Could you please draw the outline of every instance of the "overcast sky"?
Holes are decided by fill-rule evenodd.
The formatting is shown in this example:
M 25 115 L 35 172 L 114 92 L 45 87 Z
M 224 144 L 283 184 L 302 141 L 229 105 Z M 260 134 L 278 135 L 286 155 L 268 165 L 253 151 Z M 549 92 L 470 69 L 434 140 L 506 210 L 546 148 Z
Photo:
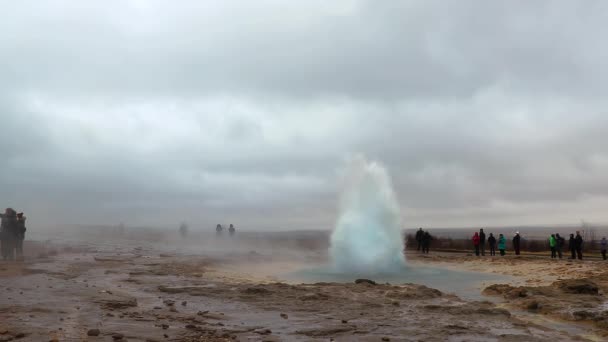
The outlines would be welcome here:
M 338 173 L 347 157 L 360 153 L 385 164 L 393 178 L 405 226 L 468 226 L 592 222 L 607 222 L 608 201 L 608 1 L 408 1 L 404 0 L 212 1 L 0 1 L 0 205 L 22 209 L 36 227 L 61 223 L 94 223 L 175 226 L 183 219 L 200 229 L 231 222 L 242 229 L 331 229 L 337 217 Z

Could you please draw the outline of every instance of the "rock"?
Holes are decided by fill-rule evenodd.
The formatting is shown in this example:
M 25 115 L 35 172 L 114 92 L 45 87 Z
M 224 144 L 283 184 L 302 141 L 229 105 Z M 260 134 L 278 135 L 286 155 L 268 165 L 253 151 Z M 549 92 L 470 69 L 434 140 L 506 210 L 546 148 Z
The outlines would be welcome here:
M 288 315 L 284 313 L 282 313 L 281 312 L 280 317 L 284 319 L 288 319 Z
M 99 336 L 100 334 L 100 330 L 98 329 L 90 329 L 89 331 L 88 329 L 87 336 Z
M 597 313 L 595 312 L 580 310 L 581 311 L 576 311 L 572 312 L 572 316 L 577 320 L 584 320 L 593 319 L 597 317 Z
M 162 324 L 161 326 L 163 330 L 167 330 L 169 327 L 169 325 L 167 324 Z
M 175 301 L 168 299 L 166 300 L 164 300 L 163 303 L 168 306 L 173 306 L 175 303 Z
M 506 298 L 511 299 L 522 298 L 527 297 L 527 291 L 526 289 L 522 287 L 518 287 L 509 291 L 504 295 L 505 297 Z
M 383 341 L 387 342 L 391 340 L 390 339 L 389 337 L 383 337 L 382 340 Z
M 124 335 L 120 333 L 115 333 L 112 335 L 112 339 L 115 340 L 122 340 L 124 337 Z
M 15 335 L 15 339 L 20 339 L 25 337 L 27 335 L 24 333 L 19 333 Z
M 187 329 L 194 329 L 198 328 L 196 326 L 192 324 L 189 324 L 184 327 Z
M 355 329 L 354 327 L 350 326 L 337 326 L 335 327 L 330 327 L 315 329 L 298 330 L 294 332 L 297 334 L 313 337 L 334 336 L 341 333 L 349 332 Z
M 541 306 L 539 302 L 535 300 L 531 300 L 525 303 L 525 308 L 529 311 L 537 311 Z
M 267 289 L 262 287 L 257 286 L 259 287 L 249 287 L 242 291 L 242 293 L 247 294 L 255 295 L 256 294 L 269 294 L 272 292 Z
M 568 280 L 564 280 L 553 283 L 553 286 L 557 287 L 562 291 L 566 293 L 576 294 L 580 294 L 599 295 L 599 290 L 598 285 L 589 280 L 585 279 L 570 279 Z
M 307 293 L 300 297 L 299 299 L 304 301 L 319 300 L 328 300 L 329 298 L 330 297 L 322 293 Z
M 187 304 L 187 301 L 182 301 L 181 305 L 184 306 L 188 305 Z
M 159 306 L 156 306 L 152 309 L 156 310 L 160 310 L 163 308 Z
M 269 329 L 258 329 L 260 330 L 255 330 L 254 332 L 261 335 L 268 335 L 272 334 L 272 331 Z
M 343 320 L 341 321 L 343 324 L 347 324 L 349 322 L 347 320 Z
M 176 313 L 179 311 L 173 306 L 170 307 L 170 312 L 172 312 Z
M 378 284 L 374 281 L 369 279 L 356 279 L 355 282 L 355 284 L 363 284 L 372 285 L 376 285 Z

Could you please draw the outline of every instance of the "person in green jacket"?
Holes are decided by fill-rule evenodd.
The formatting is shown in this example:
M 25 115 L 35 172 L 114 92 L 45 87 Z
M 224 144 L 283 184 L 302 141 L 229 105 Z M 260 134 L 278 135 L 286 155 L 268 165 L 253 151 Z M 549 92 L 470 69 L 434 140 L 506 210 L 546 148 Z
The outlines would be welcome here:
M 553 259 L 557 258 L 557 253 L 556 248 L 557 242 L 556 238 L 554 234 L 552 234 L 549 239 L 549 243 L 551 251 L 551 258 Z
M 504 234 L 499 234 L 498 243 L 498 248 L 501 256 L 503 256 L 505 255 L 506 245 L 506 238 L 502 235 Z

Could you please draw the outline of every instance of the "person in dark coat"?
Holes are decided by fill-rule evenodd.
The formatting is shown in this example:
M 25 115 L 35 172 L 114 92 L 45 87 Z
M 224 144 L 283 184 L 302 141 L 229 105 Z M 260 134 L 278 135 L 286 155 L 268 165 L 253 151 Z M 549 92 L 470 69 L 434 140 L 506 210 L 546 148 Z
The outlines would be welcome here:
M 231 225 L 230 223 L 229 230 L 229 235 L 232 236 L 235 234 L 235 228 L 232 223 Z
M 518 231 L 517 231 L 514 236 L 512 242 L 513 242 L 513 246 L 515 253 L 515 255 L 520 255 L 520 249 L 521 237 Z
M 417 242 L 417 250 L 420 251 L 422 247 L 422 243 L 424 235 L 422 228 L 418 228 L 420 229 L 416 232 L 415 238 Z
M 572 260 L 576 259 L 576 254 L 575 241 L 574 234 L 570 234 L 569 241 L 569 245 L 568 247 L 571 253 L 571 258 Z
M 491 232 L 488 238 L 488 243 L 490 250 L 490 254 L 491 256 L 495 256 L 496 254 L 496 239 Z
M 486 236 L 483 230 L 484 229 L 480 229 L 479 235 L 480 241 L 480 245 L 479 243 L 481 255 L 484 256 L 485 256 L 485 250 Z
M 4 260 L 14 260 L 15 241 L 17 237 L 17 215 L 16 211 L 11 208 L 7 208 L 4 214 L 1 215 L 1 222 L 0 227 L 2 238 L 1 249 L 2 247 L 2 256 Z
M 582 260 L 582 255 L 583 239 L 578 230 L 576 233 L 576 236 L 574 240 L 574 244 L 577 256 L 579 260 Z
M 216 235 L 218 235 L 218 236 L 222 234 L 223 230 L 223 226 L 222 228 L 221 224 L 217 224 L 216 229 Z
M 433 238 L 432 237 L 428 231 L 425 231 L 422 237 L 422 252 L 428 254 L 429 252 L 431 242 Z
M 562 259 L 563 253 L 563 248 L 565 243 L 565 239 L 558 234 L 556 234 L 556 249 L 558 256 L 559 259 Z
M 26 229 L 25 223 L 26 218 L 22 213 L 17 214 L 16 229 L 15 249 L 16 251 L 16 260 L 23 260 L 23 245 Z

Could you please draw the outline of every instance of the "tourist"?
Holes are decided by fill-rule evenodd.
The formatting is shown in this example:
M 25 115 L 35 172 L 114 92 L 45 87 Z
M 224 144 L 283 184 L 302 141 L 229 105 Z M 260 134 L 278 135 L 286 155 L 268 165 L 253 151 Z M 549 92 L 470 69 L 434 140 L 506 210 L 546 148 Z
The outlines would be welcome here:
M 429 252 L 431 242 L 433 238 L 432 237 L 428 231 L 425 231 L 422 237 L 422 252 L 426 254 L 430 253 Z
M 422 244 L 424 233 L 422 228 L 418 228 L 420 229 L 416 232 L 415 238 L 417 242 L 417 250 L 420 251 L 422 247 Z
M 505 255 L 506 245 L 506 238 L 502 235 L 504 234 L 499 234 L 498 243 L 498 248 L 501 256 L 503 256 Z
M 15 244 L 16 256 L 16 260 L 20 261 L 23 260 L 23 243 L 26 230 L 25 224 L 26 218 L 22 213 L 17 213 L 17 219 Z
M 521 235 L 520 237 L 519 232 L 518 230 L 515 234 L 515 235 L 512 242 L 513 242 L 513 247 L 515 251 L 515 255 L 520 255 L 520 249 Z
M 562 259 L 562 256 L 563 246 L 565 242 L 564 238 L 562 237 L 558 234 L 556 234 L 556 249 L 559 259 Z
M 606 240 L 606 237 L 603 237 L 600 242 L 600 249 L 602 256 L 603 260 L 606 260 L 606 253 L 608 245 L 608 240 Z
M 551 258 L 553 259 L 557 257 L 556 248 L 556 239 L 554 234 L 552 234 L 549 239 L 549 244 L 551 252 Z
M 482 256 L 485 256 L 485 250 L 486 236 L 483 230 L 484 229 L 480 229 L 479 235 L 480 243 L 480 251 Z
M 569 243 L 569 249 L 571 253 L 571 258 L 572 260 L 576 259 L 576 254 L 575 241 L 574 234 L 570 234 Z
M 218 235 L 218 236 L 222 234 L 223 228 L 221 225 L 222 224 L 217 224 L 216 227 L 216 235 Z
M 1 219 L 1 224 L 0 228 L 2 241 L 1 242 L 2 256 L 4 260 L 14 260 L 15 241 L 17 237 L 17 215 L 16 211 L 11 208 L 7 208 L 4 214 L 0 215 Z
M 496 254 L 496 239 L 491 232 L 488 238 L 488 243 L 490 250 L 490 254 L 491 256 L 495 256 Z
M 582 255 L 583 239 L 578 230 L 576 233 L 576 236 L 574 240 L 574 244 L 578 260 L 582 260 Z
M 232 236 L 235 234 L 235 228 L 232 223 L 231 225 L 230 223 L 229 230 L 229 235 Z
M 478 233 L 476 231 L 472 239 L 475 250 L 475 255 L 478 256 L 479 256 L 480 252 L 480 238 Z

